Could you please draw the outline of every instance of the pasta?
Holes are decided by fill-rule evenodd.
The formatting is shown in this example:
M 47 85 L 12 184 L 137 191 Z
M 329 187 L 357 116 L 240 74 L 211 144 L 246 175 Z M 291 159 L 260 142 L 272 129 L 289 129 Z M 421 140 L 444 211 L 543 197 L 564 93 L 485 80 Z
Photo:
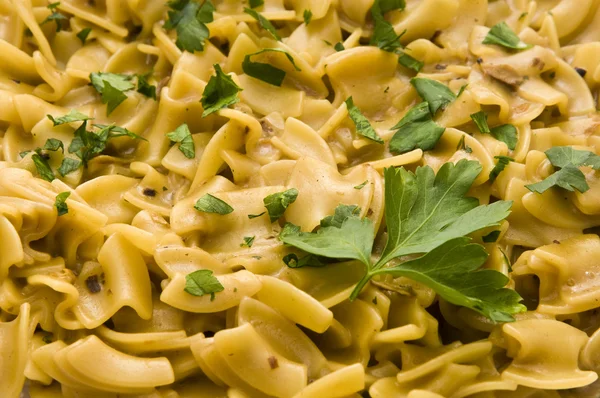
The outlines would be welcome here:
M 259 398 L 524 398 L 597 397 L 600 392 L 600 229 L 600 0 L 92 0 L 0 0 L 0 384 L 2 397 Z

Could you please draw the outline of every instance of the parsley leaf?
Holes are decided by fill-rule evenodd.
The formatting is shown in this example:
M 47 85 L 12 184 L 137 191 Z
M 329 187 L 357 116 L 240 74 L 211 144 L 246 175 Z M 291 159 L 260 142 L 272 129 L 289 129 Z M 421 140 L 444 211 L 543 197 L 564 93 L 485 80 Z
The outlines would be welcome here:
M 215 294 L 224 290 L 224 286 L 219 281 L 213 274 L 213 271 L 204 269 L 205 270 L 198 270 L 186 275 L 186 284 L 184 291 L 194 296 L 202 296 L 206 294 L 211 294 L 211 301 L 214 300 Z
M 495 44 L 509 49 L 520 50 L 528 49 L 533 46 L 522 42 L 519 38 L 510 28 L 504 21 L 493 26 L 488 33 L 482 43 L 485 44 Z
M 176 44 L 179 49 L 192 53 L 196 51 L 204 51 L 204 41 L 209 38 L 210 32 L 205 23 L 213 22 L 213 14 L 215 8 L 211 1 L 207 0 L 201 5 L 197 2 L 192 0 L 175 0 L 167 3 L 171 10 L 168 13 L 168 19 L 163 26 L 168 30 L 176 28 L 177 36 Z
M 346 50 L 345 49 L 345 48 L 342 42 L 339 42 L 334 45 L 334 49 L 338 52 Z
M 486 243 L 493 243 L 497 241 L 500 235 L 500 230 L 495 230 L 482 237 L 482 241 Z
M 55 119 L 51 114 L 46 114 L 47 118 L 53 122 L 53 126 L 56 126 L 68 123 L 79 121 L 85 121 L 93 119 L 84 114 L 79 112 L 73 108 L 67 115 L 59 117 Z
M 307 255 L 299 259 L 295 253 L 291 253 L 283 257 L 283 262 L 290 268 L 315 267 L 322 267 L 328 264 L 327 262 L 323 261 L 323 258 L 318 256 L 312 255 Z
M 285 71 L 266 63 L 254 62 L 251 61 L 251 57 L 257 55 L 267 52 L 276 52 L 283 53 L 294 67 L 297 72 L 302 70 L 296 65 L 292 56 L 285 50 L 277 48 L 269 48 L 267 49 L 263 49 L 255 53 L 246 55 L 242 64 L 242 68 L 245 74 L 247 75 L 263 81 L 269 84 L 280 87 L 281 86 L 286 75 Z
M 166 134 L 167 138 L 169 138 L 171 142 L 175 143 L 179 143 L 179 150 L 184 154 L 186 158 L 191 159 L 195 158 L 195 146 L 192 135 L 187 125 L 185 123 L 177 127 L 175 131 Z
M 370 258 L 374 240 L 374 234 L 373 223 L 368 219 L 361 219 L 355 216 L 353 217 L 348 217 L 339 225 L 333 223 L 328 226 L 319 228 L 316 233 L 301 232 L 299 227 L 291 223 L 287 223 L 280 234 L 280 240 L 288 244 L 312 254 L 330 258 L 355 259 L 360 261 L 366 265 L 370 264 Z
M 45 158 L 37 152 L 32 155 L 32 159 L 37 170 L 39 177 L 47 181 L 52 182 L 56 178 L 50 166 Z
M 509 149 L 514 150 L 518 141 L 517 135 L 517 131 L 516 127 L 510 124 L 505 124 L 503 125 L 497 126 L 490 129 L 491 135 L 498 140 L 506 143 Z
M 578 167 L 572 164 L 568 164 L 542 181 L 534 184 L 526 185 L 526 188 L 533 192 L 542 193 L 554 186 L 557 186 L 569 191 L 574 191 L 576 188 L 579 192 L 583 193 L 590 189 L 586 181 L 585 176 L 579 169 Z
M 472 153 L 472 148 L 469 147 L 465 142 L 465 135 L 462 135 L 457 146 L 456 150 L 462 150 L 466 152 L 467 153 Z
M 352 97 L 350 97 L 345 101 L 348 111 L 349 115 L 355 125 L 357 133 L 371 140 L 380 144 L 383 144 L 384 142 L 379 136 L 373 128 L 368 120 L 361 112 L 359 108 L 354 105 Z
M 55 206 L 57 210 L 58 216 L 61 216 L 67 214 L 69 210 L 66 202 L 67 198 L 71 195 L 71 192 L 66 191 L 68 192 L 63 192 L 58 194 L 55 199 L 55 203 L 54 206 Z
M 273 38 L 278 41 L 281 41 L 281 38 L 274 27 L 271 22 L 255 10 L 248 8 L 244 8 L 244 13 L 248 14 L 258 21 L 261 27 L 270 33 Z
M 214 67 L 217 75 L 211 77 L 202 94 L 201 102 L 204 109 L 202 116 L 203 118 L 221 109 L 223 109 L 240 101 L 237 95 L 242 89 L 233 81 L 232 77 L 223 72 L 219 64 L 215 64 Z
M 478 205 L 477 199 L 465 196 L 482 168 L 478 162 L 462 159 L 456 165 L 449 163 L 443 164 L 436 176 L 430 166 L 420 167 L 413 173 L 403 168 L 385 169 L 385 222 L 387 229 L 388 239 L 380 258 L 374 265 L 371 261 L 371 253 L 374 240 L 373 223 L 367 219 L 360 219 L 351 206 L 340 206 L 332 217 L 324 219 L 320 228 L 314 233 L 301 232 L 299 227 L 288 223 L 279 236 L 283 242 L 313 255 L 336 259 L 356 259 L 366 265 L 367 271 L 350 296 L 354 300 L 373 275 L 388 273 L 397 276 L 406 276 L 425 284 L 433 289 L 448 301 L 474 309 L 495 321 L 513 321 L 512 314 L 525 309 L 518 303 L 520 298 L 516 292 L 503 288 L 508 280 L 504 275 L 492 270 L 476 271 L 483 263 L 487 255 L 480 245 L 470 244 L 467 235 L 475 231 L 495 225 L 508 216 L 512 202 L 499 201 L 489 205 Z M 423 253 L 420 257 L 389 267 L 385 267 L 392 259 Z
M 307 9 L 303 11 L 303 17 L 305 25 L 308 25 L 311 21 L 313 14 L 311 10 Z
M 411 56 L 405 53 L 402 53 L 399 57 L 398 62 L 403 66 L 410 69 L 414 70 L 415 72 L 419 72 L 425 64 L 422 62 L 417 60 Z
M 486 134 L 492 133 L 491 132 L 487 122 L 487 115 L 482 110 L 478 112 L 470 115 L 470 117 L 476 125 L 480 132 Z
M 391 152 L 399 154 L 405 153 L 413 150 L 417 148 L 424 150 L 429 150 L 433 149 L 446 129 L 438 125 L 433 121 L 429 108 L 428 102 L 422 102 L 410 110 L 392 129 L 397 131 L 390 141 L 389 146 Z
M 572 164 L 576 166 L 590 166 L 596 170 L 600 170 L 600 156 L 590 151 L 576 150 L 569 146 L 563 146 L 561 147 L 553 147 L 545 152 L 548 158 L 554 166 L 560 168 L 565 167 L 569 164 Z
M 456 99 L 455 94 L 444 84 L 431 79 L 421 78 L 411 78 L 411 83 L 421 98 L 428 103 L 432 115 L 434 115 L 441 107 L 442 111 L 445 107 Z
M 367 180 L 362 183 L 358 185 L 353 187 L 355 189 L 359 190 L 363 188 L 365 186 L 366 186 L 369 181 Z
M 275 222 L 282 216 L 289 205 L 295 202 L 299 193 L 297 189 L 292 188 L 285 191 L 269 195 L 263 199 L 264 205 L 269 215 L 271 222 Z
M 506 156 L 495 156 L 494 158 L 498 160 L 494 167 L 490 172 L 489 176 L 489 180 L 492 184 L 498 176 L 505 168 L 509 163 L 514 161 L 514 159 Z
M 249 214 L 247 215 L 248 219 L 252 219 L 260 217 L 265 214 L 267 213 L 265 212 L 267 211 L 263 212 L 259 214 Z
M 150 84 L 147 79 L 150 77 L 151 73 L 143 75 L 140 74 L 136 75 L 137 79 L 137 91 L 147 97 L 152 99 L 157 100 L 156 86 Z
M 264 0 L 250 0 L 249 3 L 250 7 L 252 8 L 256 8 L 261 6 L 264 5 Z
M 393 52 L 402 47 L 402 46 L 399 40 L 404 33 L 397 35 L 392 25 L 384 17 L 385 12 L 395 9 L 403 9 L 405 6 L 404 1 L 394 0 L 376 0 L 371 9 L 371 13 L 373 18 L 374 24 L 373 34 L 370 41 L 370 45 L 375 45 L 384 51 Z
M 68 20 L 68 17 L 56 10 L 60 4 L 60 2 L 56 2 L 54 3 L 50 3 L 47 7 L 52 13 L 39 25 L 43 25 L 49 22 L 54 21 L 56 24 L 56 32 L 60 32 L 62 30 L 64 21 Z
M 401 265 L 381 270 L 380 273 L 388 273 L 395 277 L 404 276 L 431 287 L 444 299 L 453 304 L 470 308 L 482 314 L 495 322 L 508 322 L 515 321 L 511 314 L 524 311 L 525 307 L 518 302 L 522 299 L 516 291 L 504 287 L 509 281 L 508 277 L 498 271 L 487 269 L 479 269 L 488 256 L 483 246 L 469 243 L 470 238 L 455 238 L 443 244 L 421 257 L 402 263 Z
M 252 247 L 253 243 L 255 239 L 255 236 L 250 236 L 252 237 L 244 237 L 243 239 L 244 241 L 241 245 L 240 243 L 240 247 L 248 247 L 248 248 Z
M 46 143 L 42 149 L 47 150 L 54 151 L 58 151 L 60 148 L 62 151 L 63 154 L 64 152 L 64 146 L 63 142 L 59 140 L 54 138 L 49 138 L 51 139 L 47 139 Z
M 88 27 L 83 29 L 78 33 L 76 35 L 80 40 L 82 44 L 83 45 L 84 45 L 88 37 L 92 30 L 92 29 Z
M 510 124 L 506 124 L 494 127 L 490 129 L 487 122 L 487 115 L 483 111 L 479 111 L 479 112 L 469 115 L 474 122 L 478 128 L 481 133 L 487 134 L 491 134 L 494 138 L 507 144 L 507 147 L 512 150 L 514 150 L 518 141 L 517 132 L 516 127 Z
M 64 177 L 70 173 L 77 170 L 82 164 L 82 162 L 78 160 L 70 158 L 64 158 L 61 163 L 60 167 L 57 170 L 59 174 L 63 177 Z
M 357 216 L 359 215 L 361 209 L 355 205 L 339 205 L 335 210 L 334 215 L 328 216 L 321 220 L 320 225 L 321 227 L 325 227 L 334 226 L 340 229 L 344 221 L 350 217 Z
M 560 170 L 551 175 L 543 181 L 525 186 L 531 191 L 534 192 L 542 193 L 551 187 L 556 185 L 569 191 L 576 189 L 580 192 L 586 192 L 589 188 L 584 174 L 577 168 L 580 166 L 590 166 L 596 170 L 600 170 L 600 157 L 594 153 L 589 151 L 576 150 L 568 146 L 554 147 L 545 152 L 553 166 L 560 168 Z
M 211 213 L 223 215 L 230 214 L 235 210 L 231 206 L 222 200 L 210 194 L 206 194 L 198 200 L 195 205 L 194 208 L 199 211 L 207 213 Z
M 95 72 L 90 74 L 90 80 L 97 92 L 101 94 L 102 103 L 107 104 L 107 116 L 111 114 L 127 97 L 124 93 L 134 88 L 133 82 L 131 84 L 132 77 L 127 75 L 121 74 Z

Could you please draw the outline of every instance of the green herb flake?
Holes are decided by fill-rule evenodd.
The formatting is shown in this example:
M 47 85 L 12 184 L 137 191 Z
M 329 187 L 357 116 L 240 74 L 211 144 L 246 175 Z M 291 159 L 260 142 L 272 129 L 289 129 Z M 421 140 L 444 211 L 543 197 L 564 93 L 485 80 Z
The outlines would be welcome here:
M 238 93 L 243 90 L 233 81 L 232 77 L 223 72 L 219 64 L 215 64 L 214 67 L 217 75 L 211 77 L 202 94 L 201 102 L 204 109 L 202 117 L 205 117 L 222 109 L 239 102 Z
M 202 212 L 222 215 L 226 215 L 231 213 L 235 210 L 231 206 L 222 200 L 210 194 L 206 194 L 199 199 L 196 203 L 194 207 L 197 210 Z
M 493 26 L 488 33 L 482 43 L 485 44 L 493 44 L 501 46 L 509 49 L 518 50 L 524 50 L 532 47 L 532 45 L 529 45 L 521 41 L 518 37 L 504 21 Z
M 192 135 L 187 125 L 185 123 L 177 127 L 175 131 L 166 134 L 167 137 L 171 142 L 179 144 L 179 150 L 183 153 L 186 158 L 191 159 L 195 159 L 195 146 Z
M 250 0 L 249 3 L 250 7 L 252 8 L 256 8 L 261 6 L 264 5 L 264 0 Z
M 61 216 L 67 214 L 69 210 L 68 206 L 66 202 L 67 198 L 71 195 L 71 192 L 66 191 L 68 192 L 63 192 L 58 194 L 56 197 L 54 206 L 55 206 L 57 210 L 58 216 Z
M 275 222 L 282 216 L 289 205 L 295 202 L 299 193 L 297 189 L 292 188 L 285 191 L 269 195 L 263 199 L 264 206 L 267 210 L 271 222 Z
M 483 235 L 482 240 L 485 243 L 493 243 L 497 241 L 500 235 L 500 230 L 495 230 L 484 236 Z
M 88 37 L 92 30 L 90 27 L 82 29 L 79 33 L 76 34 L 77 39 L 78 37 L 82 44 L 83 45 L 85 45 L 85 43 Z
M 249 214 L 247 215 L 248 219 L 252 219 L 260 217 L 267 213 L 266 211 L 264 212 L 263 212 L 259 214 Z
M 46 143 L 42 149 L 52 151 L 57 151 L 60 149 L 64 154 L 64 146 L 63 142 L 59 140 L 54 138 L 49 138 L 51 139 L 47 139 Z
M 394 0 L 376 0 L 371 9 L 371 13 L 373 18 L 374 24 L 373 34 L 369 43 L 376 46 L 384 51 L 393 52 L 402 47 L 400 39 L 404 32 L 399 35 L 395 32 L 393 25 L 385 19 L 384 14 L 389 11 L 396 9 L 404 9 L 405 7 L 404 1 Z
M 459 142 L 457 145 L 457 151 L 460 150 L 462 150 L 469 154 L 472 153 L 472 148 L 466 145 L 465 140 L 465 135 L 463 135 L 459 141 Z
M 456 98 L 457 98 L 461 96 L 468 86 L 468 84 L 463 84 L 465 85 L 461 86 L 456 96 Z
M 444 299 L 454 304 L 470 308 L 486 316 L 496 323 L 514 321 L 512 314 L 524 311 L 525 307 L 518 302 L 522 299 L 515 291 L 504 287 L 509 279 L 501 273 L 493 270 L 478 270 L 488 257 L 482 245 L 471 243 L 467 235 L 479 230 L 497 225 L 508 216 L 512 202 L 498 201 L 492 204 L 479 206 L 477 199 L 465 196 L 482 169 L 478 162 L 462 159 L 457 164 L 447 163 L 442 166 L 436 176 L 429 166 L 420 167 L 413 173 L 403 168 L 392 168 L 384 170 L 385 188 L 385 222 L 388 234 L 386 245 L 378 260 L 373 265 L 371 257 L 375 235 L 372 222 L 366 218 L 362 219 L 347 206 L 341 209 L 336 220 L 335 216 L 315 232 L 303 232 L 294 224 L 286 224 L 279 237 L 283 242 L 313 255 L 334 259 L 353 259 L 363 262 L 367 271 L 351 295 L 351 299 L 355 299 L 374 274 L 390 274 L 395 277 L 407 277 L 431 287 Z M 387 266 L 391 260 L 417 254 L 422 256 L 391 266 Z
M 192 0 L 174 0 L 167 3 L 170 10 L 168 13 L 168 18 L 164 25 L 166 30 L 175 29 L 177 34 L 176 44 L 179 49 L 192 53 L 196 51 L 203 51 L 205 41 L 209 38 L 210 34 L 209 30 L 206 24 L 213 21 L 213 14 L 215 8 L 211 1 L 207 0 L 201 5 L 197 2 Z
M 207 294 L 211 296 L 210 300 L 213 301 L 215 297 L 215 294 L 224 290 L 224 286 L 219 281 L 213 274 L 213 271 L 204 269 L 202 270 L 198 270 L 186 275 L 186 284 L 184 291 L 194 296 L 203 296 Z
M 489 178 L 490 183 L 493 183 L 498 176 L 506 167 L 509 163 L 514 161 L 514 159 L 506 156 L 496 156 L 493 158 L 497 159 L 497 162 L 492 170 L 490 171 Z
M 515 150 L 518 140 L 517 130 L 516 127 L 510 124 L 505 124 L 503 125 L 497 126 L 490 129 L 491 135 L 498 140 L 504 142 L 510 150 Z
M 151 72 L 147 74 L 140 74 L 136 75 L 137 79 L 137 92 L 138 92 L 147 97 L 152 99 L 157 100 L 156 86 L 152 85 L 148 82 L 148 78 L 151 76 Z
M 359 108 L 354 105 L 352 97 L 350 97 L 345 101 L 348 111 L 349 115 L 351 119 L 354 123 L 356 128 L 356 132 L 364 137 L 369 139 L 377 143 L 382 144 L 385 142 L 381 139 L 368 120 L 361 112 Z
M 323 261 L 324 259 L 321 257 L 313 255 L 307 255 L 300 258 L 294 253 L 291 253 L 283 257 L 283 262 L 290 268 L 316 267 L 322 267 L 327 265 L 327 262 Z
M 82 121 L 92 120 L 93 119 L 84 114 L 79 112 L 73 108 L 68 114 L 60 117 L 56 118 L 49 114 L 46 115 L 48 119 L 52 121 L 54 126 L 75 122 Z
M 339 42 L 334 45 L 334 49 L 338 52 L 346 50 L 345 49 L 345 48 L 342 42 Z
M 455 94 L 445 85 L 435 80 L 423 78 L 411 78 L 411 83 L 421 98 L 428 103 L 431 114 L 435 115 L 439 108 L 444 109 L 452 102 L 456 99 Z
M 82 162 L 76 159 L 70 158 L 64 158 L 61 163 L 60 167 L 57 170 L 59 174 L 63 177 L 77 170 L 81 167 L 82 163 Z
M 131 82 L 132 77 L 127 75 L 110 73 L 95 72 L 90 74 L 90 80 L 92 85 L 101 96 L 102 103 L 107 104 L 107 116 L 111 114 L 121 103 L 127 99 L 125 92 L 134 89 L 135 85 Z
M 303 17 L 305 25 L 309 25 L 309 24 L 311 21 L 313 14 L 311 10 L 307 9 L 303 11 Z
M 486 134 L 492 133 L 491 132 L 487 122 L 487 115 L 482 110 L 478 112 L 470 115 L 470 117 L 476 125 L 480 132 Z
M 420 71 L 424 65 L 424 63 L 420 61 L 417 60 L 411 56 L 405 53 L 403 53 L 398 57 L 398 62 L 403 66 L 416 72 Z
M 61 13 L 57 9 L 61 2 L 56 2 L 54 3 L 50 3 L 47 7 L 52 13 L 42 21 L 41 25 L 54 21 L 56 24 L 56 32 L 60 32 L 63 28 L 63 23 L 69 19 L 68 17 Z
M 255 236 L 250 236 L 252 237 L 245 237 L 243 238 L 244 242 L 240 244 L 240 247 L 246 247 L 251 248 L 254 242 L 255 238 Z
M 361 189 L 367 185 L 369 181 L 367 180 L 362 183 L 356 186 L 354 186 L 354 189 L 360 190 Z
M 47 160 L 43 156 L 36 152 L 32 155 L 32 159 L 37 170 L 39 177 L 47 181 L 51 182 L 56 178 Z
M 584 174 L 579 169 L 580 166 L 589 166 L 596 170 L 600 170 L 600 157 L 591 151 L 576 150 L 569 146 L 564 146 L 560 147 L 553 147 L 545 152 L 552 165 L 560 169 L 542 181 L 534 184 L 526 185 L 526 188 L 533 192 L 542 193 L 554 186 L 556 186 L 571 191 L 577 190 L 582 193 L 586 192 L 589 188 Z
M 422 102 L 411 109 L 392 129 L 397 131 L 390 141 L 389 146 L 391 153 L 400 154 L 408 152 L 418 148 L 425 151 L 433 149 L 445 131 L 445 127 L 438 126 L 432 119 L 428 102 Z
M 281 86 L 286 75 L 285 71 L 266 63 L 256 62 L 251 61 L 251 57 L 268 52 L 276 52 L 284 54 L 293 66 L 297 72 L 301 70 L 296 64 L 292 56 L 285 50 L 277 48 L 267 48 L 259 51 L 255 53 L 246 55 L 242 64 L 242 68 L 245 74 L 252 77 L 260 80 L 272 85 L 279 87 Z
M 274 39 L 281 42 L 281 38 L 274 27 L 271 22 L 255 10 L 248 8 L 244 8 L 244 13 L 248 14 L 258 21 L 260 26 L 268 32 L 269 32 Z

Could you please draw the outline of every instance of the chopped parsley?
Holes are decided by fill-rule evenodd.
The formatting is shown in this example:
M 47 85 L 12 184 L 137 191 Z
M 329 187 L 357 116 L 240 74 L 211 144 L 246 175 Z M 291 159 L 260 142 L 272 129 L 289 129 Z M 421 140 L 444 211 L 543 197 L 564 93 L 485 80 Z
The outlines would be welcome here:
M 186 283 L 184 291 L 194 296 L 202 296 L 210 293 L 211 299 L 209 300 L 213 301 L 215 297 L 215 294 L 224 290 L 224 286 L 219 281 L 213 274 L 213 271 L 204 269 L 202 270 L 198 270 L 186 275 Z
M 289 205 L 295 202 L 299 193 L 297 189 L 292 188 L 285 191 L 269 195 L 263 199 L 264 205 L 269 215 L 271 222 L 275 222 L 282 216 Z
M 373 34 L 369 43 L 376 46 L 385 51 L 394 52 L 401 47 L 400 39 L 404 32 L 400 35 L 396 34 L 393 26 L 385 19 L 384 14 L 389 11 L 396 9 L 404 9 L 405 5 L 404 0 L 375 0 L 375 1 L 371 9 L 371 13 L 373 18 L 374 24 Z
M 334 49 L 338 52 L 346 50 L 345 49 L 345 48 L 342 42 L 339 42 L 334 45 Z
M 432 116 L 441 108 L 443 110 L 452 102 L 456 99 L 456 95 L 445 85 L 435 80 L 423 78 L 411 78 L 411 83 L 423 101 L 427 102 Z
M 354 186 L 354 189 L 360 190 L 361 189 L 367 185 L 369 181 L 367 180 L 362 183 L 356 186 Z
M 255 53 L 246 55 L 242 64 L 242 68 L 245 74 L 275 86 L 281 86 L 286 75 L 285 71 L 266 63 L 256 62 L 251 61 L 251 57 L 268 52 L 275 52 L 284 54 L 293 66 L 297 72 L 301 70 L 296 64 L 292 56 L 285 50 L 277 48 L 269 48 L 267 49 L 263 49 Z
M 313 14 L 311 10 L 307 9 L 303 11 L 303 17 L 305 25 L 308 25 L 311 21 Z
M 50 3 L 47 7 L 52 13 L 42 21 L 41 25 L 54 21 L 56 24 L 56 32 L 60 32 L 63 28 L 63 23 L 68 20 L 68 17 L 61 13 L 57 9 L 61 2 L 57 2 L 53 3 Z
M 252 8 L 256 8 L 261 6 L 264 5 L 264 0 L 250 0 L 249 3 L 250 7 Z
M 243 243 L 240 244 L 240 247 L 248 247 L 248 248 L 252 247 L 253 244 L 255 239 L 255 236 L 250 236 L 252 237 L 244 237 L 243 240 L 244 240 Z
M 381 139 L 368 120 L 361 112 L 359 108 L 354 105 L 352 97 L 350 97 L 345 101 L 348 111 L 349 115 L 351 119 L 354 123 L 356 128 L 356 132 L 364 137 L 369 139 L 377 143 L 382 144 L 385 142 Z
M 405 53 L 401 53 L 398 59 L 398 62 L 403 66 L 410 69 L 416 71 L 414 72 L 419 72 L 425 64 L 422 62 L 417 60 L 411 56 Z
M 258 21 L 260 26 L 268 32 L 269 32 L 272 37 L 277 41 L 281 41 L 281 38 L 277 32 L 275 28 L 269 20 L 256 11 L 252 9 L 248 8 L 244 8 L 244 13 L 248 14 Z
M 482 111 L 469 115 L 478 128 L 481 133 L 490 134 L 496 139 L 505 143 L 509 149 L 514 150 L 518 141 L 517 129 L 514 125 L 508 124 L 501 125 L 490 129 L 487 122 L 487 115 Z
M 186 158 L 191 159 L 195 159 L 195 146 L 192 135 L 187 124 L 184 123 L 175 129 L 175 131 L 166 134 L 167 138 L 173 143 L 179 143 L 179 150 L 183 153 Z
M 589 188 L 584 174 L 579 169 L 580 166 L 587 166 L 591 167 L 595 170 L 600 170 L 600 157 L 591 151 L 576 150 L 569 146 L 564 146 L 560 147 L 554 147 L 544 152 L 553 166 L 560 169 L 542 181 L 534 184 L 526 185 L 526 188 L 533 192 L 542 193 L 554 186 L 557 186 L 566 190 L 571 191 L 577 190 L 582 193 L 586 192 Z
M 214 67 L 216 75 L 211 77 L 202 94 L 201 102 L 204 109 L 202 117 L 205 117 L 222 109 L 239 102 L 238 93 L 243 90 L 233 81 L 232 77 L 223 72 L 219 64 L 215 64 Z
M 168 18 L 163 27 L 168 30 L 175 29 L 177 34 L 176 46 L 183 51 L 187 51 L 191 53 L 204 50 L 204 42 L 209 38 L 210 34 L 209 30 L 206 24 L 213 21 L 213 14 L 215 8 L 211 1 L 207 0 L 201 5 L 197 2 L 193 0 L 174 0 L 167 3 L 170 10 L 168 13 Z
M 76 34 L 77 38 L 81 41 L 82 45 L 84 45 L 88 37 L 92 30 L 90 27 L 82 29 L 79 33 Z
M 32 155 L 32 159 L 37 170 L 39 177 L 51 183 L 56 177 L 45 157 L 41 154 L 41 150 L 38 148 L 34 154 Z
M 48 119 L 52 121 L 54 126 L 56 126 L 68 123 L 91 120 L 91 118 L 84 114 L 79 112 L 73 108 L 68 114 L 60 117 L 56 118 L 49 114 L 46 115 Z
M 194 206 L 195 209 L 202 212 L 222 215 L 226 215 L 231 213 L 235 210 L 231 206 L 222 200 L 210 194 L 206 194 L 198 200 Z
M 55 203 L 54 206 L 56 207 L 58 216 L 61 216 L 67 214 L 69 210 L 68 206 L 66 202 L 67 198 L 71 195 L 71 192 L 66 191 L 68 192 L 63 192 L 58 194 L 55 199 Z
M 506 167 L 509 163 L 514 161 L 514 159 L 506 156 L 497 156 L 493 157 L 498 160 L 494 167 L 490 172 L 489 176 L 489 180 L 492 184 L 498 176 Z
M 430 105 L 426 102 L 422 102 L 410 110 L 392 129 L 397 131 L 390 141 L 389 146 L 391 152 L 399 154 L 408 152 L 418 148 L 424 150 L 429 150 L 433 149 L 445 131 L 445 127 L 441 127 L 433 121 L 430 111 Z
M 470 117 L 476 125 L 480 132 L 483 133 L 487 134 L 491 133 L 490 129 L 487 122 L 487 115 L 482 110 L 478 112 L 470 115 Z
M 156 86 L 150 84 L 147 79 L 151 76 L 151 72 L 147 74 L 140 74 L 136 75 L 137 79 L 137 91 L 147 97 L 156 100 L 157 98 L 156 90 Z
M 529 45 L 521 41 L 518 36 L 514 33 L 506 23 L 507 22 L 500 22 L 492 27 L 486 36 L 482 43 L 485 44 L 493 44 L 501 46 L 508 49 L 518 50 L 522 50 L 527 49 L 532 47 L 532 45 Z
M 127 75 L 110 73 L 95 72 L 90 74 L 90 80 L 92 85 L 101 96 L 102 103 L 107 104 L 107 116 L 111 114 L 121 103 L 127 99 L 125 92 L 132 90 L 136 86 L 131 82 L 132 77 Z

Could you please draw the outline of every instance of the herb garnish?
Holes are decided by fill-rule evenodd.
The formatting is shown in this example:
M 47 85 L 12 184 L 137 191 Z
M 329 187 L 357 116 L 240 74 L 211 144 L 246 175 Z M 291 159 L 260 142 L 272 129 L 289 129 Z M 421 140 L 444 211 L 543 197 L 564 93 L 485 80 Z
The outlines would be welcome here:
M 224 290 L 224 286 L 219 281 L 213 274 L 213 271 L 204 269 L 202 270 L 198 270 L 186 275 L 186 284 L 184 291 L 194 296 L 202 296 L 207 294 L 211 294 L 211 301 L 215 299 L 215 294 Z
M 392 129 L 397 131 L 390 141 L 389 146 L 391 152 L 400 154 L 408 152 L 418 148 L 424 150 L 429 150 L 433 149 L 446 129 L 440 126 L 433 121 L 430 111 L 430 105 L 426 102 L 422 102 L 410 110 Z
M 311 21 L 313 14 L 311 10 L 307 9 L 303 11 L 303 17 L 305 25 L 308 25 Z
M 58 11 L 57 9 L 61 2 L 56 2 L 54 3 L 50 3 L 47 7 L 52 13 L 39 25 L 43 25 L 52 21 L 56 22 L 56 32 L 60 32 L 63 28 L 63 22 L 68 20 L 68 17 Z
M 462 159 L 455 165 L 451 163 L 443 164 L 436 176 L 430 166 L 418 167 L 415 174 L 403 168 L 385 169 L 385 219 L 388 237 L 387 243 L 379 259 L 374 263 L 370 260 L 375 236 L 372 222 L 347 211 L 348 216 L 321 226 L 317 232 L 301 232 L 299 227 L 287 223 L 279 238 L 285 243 L 314 255 L 336 259 L 356 259 L 365 265 L 367 271 L 350 296 L 354 300 L 371 278 L 379 274 L 390 274 L 396 277 L 405 276 L 431 287 L 443 298 L 452 303 L 473 309 L 488 317 L 495 322 L 505 322 L 514 320 L 512 314 L 526 310 L 517 292 L 503 287 L 509 282 L 506 276 L 494 270 L 478 270 L 488 256 L 481 245 L 471 243 L 467 235 L 481 229 L 497 225 L 508 216 L 512 202 L 499 201 L 489 205 L 478 205 L 477 199 L 465 196 L 482 168 L 478 162 Z M 413 254 L 423 254 L 419 257 L 392 266 L 387 266 L 391 260 Z
M 263 81 L 269 84 L 280 87 L 281 86 L 286 75 L 285 71 L 269 64 L 251 61 L 251 57 L 268 52 L 274 52 L 283 53 L 294 67 L 296 71 L 302 71 L 296 64 L 292 56 L 285 50 L 277 48 L 266 48 L 268 49 L 263 49 L 255 53 L 246 55 L 242 64 L 242 68 L 245 74 L 247 75 Z
M 264 205 L 269 215 L 271 222 L 275 222 L 282 216 L 289 205 L 295 202 L 299 193 L 297 189 L 292 188 L 285 191 L 269 195 L 263 199 Z
M 209 37 L 210 33 L 206 24 L 213 21 L 213 14 L 215 8 L 211 1 L 207 0 L 201 5 L 197 2 L 192 0 L 174 0 L 167 3 L 171 10 L 168 13 L 168 18 L 163 27 L 168 30 L 172 29 L 176 29 L 177 35 L 176 45 L 180 49 L 191 53 L 204 50 L 204 43 Z
M 244 13 L 248 14 L 258 21 L 260 26 L 264 29 L 269 32 L 274 39 L 281 42 L 281 38 L 278 34 L 275 28 L 269 20 L 256 11 L 252 9 L 248 8 L 244 8 Z
M 222 200 L 210 194 L 206 194 L 198 200 L 194 206 L 195 209 L 202 212 L 222 215 L 226 215 L 231 213 L 235 210 L 231 206 Z
M 514 33 L 506 23 L 507 22 L 500 22 L 492 27 L 486 36 L 482 43 L 485 44 L 495 44 L 509 49 L 518 50 L 522 50 L 527 49 L 532 47 L 532 45 L 529 45 L 521 41 L 518 36 Z
M 186 123 L 184 123 L 175 129 L 175 131 L 166 134 L 167 138 L 173 143 L 179 143 L 179 150 L 183 153 L 186 158 L 191 159 L 195 158 L 195 146 L 192 135 Z
M 223 72 L 219 64 L 215 64 L 214 67 L 216 75 L 211 77 L 202 94 L 201 102 L 204 109 L 202 116 L 203 118 L 221 109 L 237 103 L 239 99 L 237 95 L 242 89 L 233 81 L 232 77 Z
M 385 142 L 381 139 L 368 120 L 361 112 L 359 108 L 354 105 L 352 96 L 345 100 L 348 111 L 350 117 L 354 123 L 356 128 L 356 132 L 364 137 L 369 139 L 377 143 L 382 144 Z
M 66 191 L 68 192 L 63 192 L 58 194 L 55 199 L 55 203 L 54 206 L 56 207 L 58 216 L 61 216 L 67 214 L 69 210 L 68 206 L 66 202 L 67 198 L 71 195 L 71 192 Z
M 490 172 L 489 176 L 489 180 L 492 184 L 498 176 L 506 167 L 509 163 L 514 161 L 514 159 L 510 157 L 504 156 L 495 156 L 494 158 L 498 160 L 496 164 L 492 170 Z

